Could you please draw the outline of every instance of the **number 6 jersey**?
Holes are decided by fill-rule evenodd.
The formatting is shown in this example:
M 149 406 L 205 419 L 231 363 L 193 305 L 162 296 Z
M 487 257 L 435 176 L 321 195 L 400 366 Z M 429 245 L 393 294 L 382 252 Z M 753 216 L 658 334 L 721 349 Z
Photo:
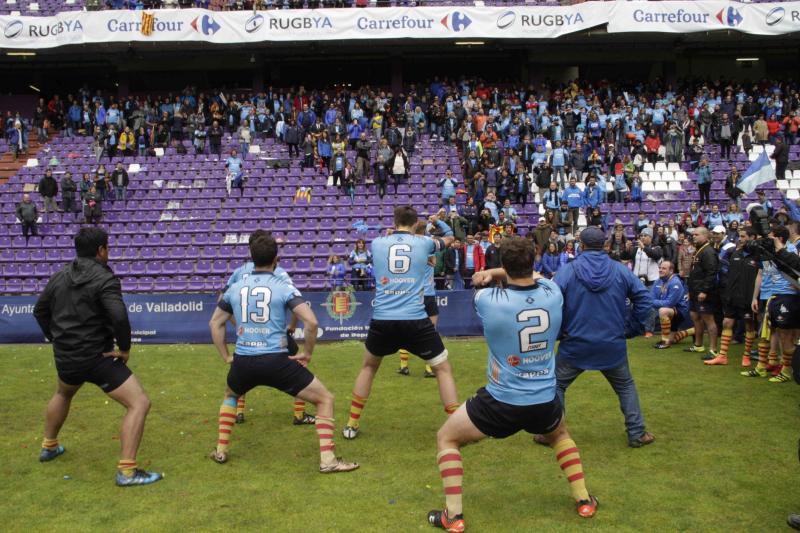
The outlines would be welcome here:
M 563 297 L 557 285 L 551 281 L 539 279 L 536 286 L 524 287 L 511 285 L 506 289 L 484 289 L 477 292 L 474 302 L 476 311 L 483 325 L 485 339 L 489 348 L 487 373 L 488 377 L 487 391 L 497 400 L 511 405 L 526 406 L 552 401 L 556 393 L 555 356 L 555 343 L 561 328 Z
M 411 234 L 403 231 L 396 231 L 392 234 L 374 239 L 371 244 L 376 284 L 376 291 L 373 312 L 373 320 L 415 320 L 428 318 L 424 306 L 424 292 L 429 273 L 427 268 L 429 256 L 443 248 L 443 240 Z
M 297 306 L 305 302 L 296 288 L 271 272 L 252 272 L 245 278 L 228 287 L 218 305 L 223 310 L 234 315 L 236 324 L 237 338 L 235 354 L 243 356 L 286 353 L 286 330 L 288 313 Z

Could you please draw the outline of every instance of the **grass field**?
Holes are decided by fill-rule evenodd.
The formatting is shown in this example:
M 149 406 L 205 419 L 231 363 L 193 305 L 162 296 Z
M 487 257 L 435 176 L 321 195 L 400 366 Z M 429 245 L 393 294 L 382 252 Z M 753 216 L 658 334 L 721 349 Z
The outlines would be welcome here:
M 317 474 L 317 442 L 313 428 L 291 426 L 291 399 L 273 390 L 259 389 L 248 395 L 247 424 L 234 427 L 230 463 L 220 466 L 206 458 L 216 440 L 216 421 L 226 369 L 211 346 L 136 346 L 129 362 L 154 402 L 140 452 L 140 464 L 166 473 L 165 480 L 150 487 L 118 488 L 112 485 L 118 450 L 117 428 L 123 409 L 90 385 L 79 393 L 59 440 L 69 451 L 51 464 L 37 462 L 45 404 L 53 390 L 55 377 L 50 346 L 0 346 L 0 412 L 4 427 L 0 435 L 0 512 L 3 531 L 207 531 L 242 530 L 279 531 L 434 531 L 425 523 L 427 511 L 443 504 L 435 459 L 435 432 L 445 419 L 433 380 L 423 379 L 420 361 L 412 360 L 412 376 L 403 378 L 395 373 L 396 356 L 386 361 L 364 412 L 361 435 L 354 441 L 344 441 L 337 430 L 337 453 L 363 464 L 355 473 L 327 476 Z M 654 445 L 636 450 L 627 448 L 623 422 L 613 393 L 600 374 L 584 374 L 567 393 L 568 423 L 583 456 L 589 489 L 602 501 L 597 517 L 588 521 L 577 518 L 566 484 L 549 449 L 533 444 L 523 433 L 501 442 L 486 441 L 465 449 L 465 514 L 470 531 L 784 531 L 786 513 L 800 511 L 797 452 L 799 387 L 739 377 L 738 366 L 705 368 L 696 355 L 674 350 L 656 353 L 643 338 L 631 343 L 631 361 L 649 430 L 658 437 Z M 362 345 L 353 342 L 320 345 L 311 367 L 337 396 L 337 428 L 346 422 L 350 391 L 361 360 Z M 448 344 L 462 400 L 485 383 L 485 347 L 481 340 L 449 340 Z M 742 346 L 733 346 L 736 361 Z

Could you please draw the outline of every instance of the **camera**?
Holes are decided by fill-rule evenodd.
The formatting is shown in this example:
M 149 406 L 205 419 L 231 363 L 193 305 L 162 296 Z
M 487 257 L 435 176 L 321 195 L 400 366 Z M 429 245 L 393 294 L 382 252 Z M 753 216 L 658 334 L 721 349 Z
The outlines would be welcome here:
M 747 209 L 752 227 L 758 234 L 760 238 L 747 242 L 744 249 L 749 253 L 761 256 L 775 254 L 774 241 L 768 236 L 771 230 L 768 212 L 764 207 L 759 204 L 755 203 L 749 205 Z

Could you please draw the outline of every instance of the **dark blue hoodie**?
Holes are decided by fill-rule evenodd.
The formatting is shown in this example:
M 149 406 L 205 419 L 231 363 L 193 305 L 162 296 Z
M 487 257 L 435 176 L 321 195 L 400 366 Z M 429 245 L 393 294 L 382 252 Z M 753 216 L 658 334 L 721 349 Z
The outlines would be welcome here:
M 563 318 L 558 356 L 574 367 L 587 370 L 600 370 L 616 368 L 625 362 L 627 355 L 626 336 L 630 336 L 631 327 L 642 332 L 653 304 L 652 295 L 632 272 L 622 264 L 612 260 L 604 251 L 586 250 L 573 261 L 560 268 L 553 279 L 564 294 Z M 632 304 L 632 324 L 629 324 L 629 309 L 627 299 Z

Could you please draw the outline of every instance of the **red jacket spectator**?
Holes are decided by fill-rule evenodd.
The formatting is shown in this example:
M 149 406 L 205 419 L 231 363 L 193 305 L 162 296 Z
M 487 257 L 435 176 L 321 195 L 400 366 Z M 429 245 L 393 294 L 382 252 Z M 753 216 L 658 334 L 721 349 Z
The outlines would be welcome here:
M 485 269 L 485 255 L 483 249 L 478 242 L 473 245 L 464 244 L 462 248 L 464 253 L 464 257 L 467 258 L 468 248 L 470 245 L 472 248 L 472 255 L 474 262 L 474 272 L 478 272 Z M 461 266 L 461 273 L 464 274 L 466 273 L 466 267 L 465 269 L 466 259 Z
M 661 145 L 660 139 L 656 136 L 647 136 L 644 143 L 646 148 L 649 153 L 657 153 Z
M 776 135 L 780 130 L 781 126 L 774 116 L 768 120 L 767 119 L 767 124 L 769 135 L 772 136 Z

